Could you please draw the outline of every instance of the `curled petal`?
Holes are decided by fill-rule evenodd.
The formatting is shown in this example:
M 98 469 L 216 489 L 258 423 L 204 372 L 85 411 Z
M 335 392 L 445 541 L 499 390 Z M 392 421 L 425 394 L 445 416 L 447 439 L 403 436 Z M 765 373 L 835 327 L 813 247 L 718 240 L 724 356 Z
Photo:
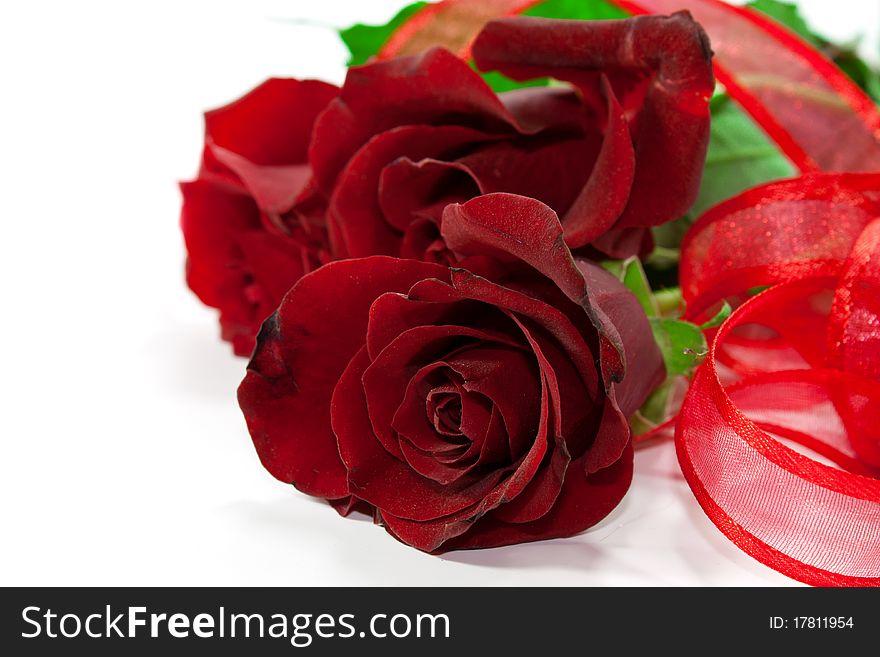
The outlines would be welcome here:
M 636 159 L 628 125 L 622 108 L 616 98 L 607 78 L 603 75 L 603 84 L 608 103 L 608 118 L 603 142 L 588 180 L 572 205 L 565 214 L 562 221 L 566 243 L 572 248 L 578 248 L 596 241 L 617 223 L 629 200 L 635 173 Z
M 491 513 L 482 517 L 479 523 L 471 523 L 466 531 L 439 542 L 434 551 L 441 552 L 457 549 L 486 548 L 575 535 L 594 525 L 608 515 L 619 503 L 628 489 L 632 479 L 633 461 L 632 447 L 628 447 L 615 465 L 588 476 L 582 462 L 573 462 L 568 469 L 563 487 L 555 503 L 549 512 L 537 520 L 527 523 L 508 523 L 495 519 Z M 406 543 L 421 539 L 435 527 L 382 516 L 389 530 Z
M 487 131 L 498 130 L 509 131 L 516 121 L 478 74 L 463 61 L 442 48 L 434 48 L 419 55 L 378 62 L 350 69 L 338 98 L 334 100 L 316 121 L 310 149 L 309 158 L 321 189 L 329 196 L 337 177 L 353 154 L 371 137 L 396 126 L 411 125 L 428 125 L 449 121 L 450 117 L 460 117 L 460 126 Z
M 709 34 L 715 51 L 715 70 L 718 80 L 767 133 L 802 172 L 825 171 L 875 171 L 880 169 L 880 111 L 874 101 L 822 52 L 813 47 L 794 32 L 758 10 L 715 0 L 615 0 L 615 4 L 633 13 L 661 14 L 687 8 Z
M 408 382 L 421 366 L 440 360 L 453 349 L 468 345 L 493 341 L 494 336 L 485 332 L 461 326 L 420 326 L 408 330 L 394 338 L 372 361 L 363 373 L 363 385 L 374 433 L 389 452 L 397 457 L 401 456 L 392 427 L 393 418 L 404 397 Z
M 378 186 L 378 199 L 385 222 L 403 233 L 417 216 L 431 216 L 435 214 L 438 201 L 442 204 L 466 200 L 485 192 L 480 183 L 466 165 L 459 162 L 446 162 L 428 157 L 415 162 L 407 156 L 400 158 L 382 169 Z M 436 217 L 439 221 L 439 212 Z
M 338 176 L 337 184 L 330 198 L 329 218 L 335 251 L 344 257 L 362 257 L 379 254 L 394 255 L 399 251 L 402 234 L 401 229 L 387 222 L 382 212 L 381 201 L 382 195 L 377 193 L 385 168 L 402 157 L 420 159 L 437 156 L 465 145 L 485 139 L 485 134 L 477 130 L 455 126 L 400 126 L 372 137 L 357 151 Z
M 352 494 L 382 509 L 382 513 L 420 521 L 433 520 L 462 510 L 479 503 L 490 493 L 506 473 L 502 468 L 479 477 L 463 477 L 448 486 L 419 474 L 404 460 L 389 453 L 373 432 L 373 427 L 364 396 L 362 378 L 369 364 L 366 348 L 362 348 L 351 361 L 339 380 L 332 398 L 332 426 L 338 441 L 339 453 L 348 470 L 348 486 Z
M 649 382 L 645 387 L 655 386 L 663 371 L 660 353 L 653 340 L 647 320 L 630 293 L 609 274 L 597 266 L 586 263 L 576 263 L 563 238 L 563 230 L 557 215 L 548 207 L 533 199 L 507 194 L 490 194 L 472 200 L 464 204 L 448 206 L 443 215 L 442 233 L 449 247 L 463 255 L 489 253 L 522 260 L 556 283 L 568 298 L 583 308 L 600 335 L 600 358 L 606 386 L 623 381 L 626 368 L 627 349 L 620 324 L 609 316 L 608 311 L 619 313 L 626 305 L 626 336 L 638 340 L 638 347 L 629 349 L 639 353 L 638 376 Z M 639 396 L 638 386 L 632 395 L 633 401 Z
M 709 42 L 704 32 L 686 11 L 667 16 L 647 16 L 624 20 L 598 21 L 570 21 L 523 17 L 502 18 L 489 22 L 472 45 L 475 61 L 482 70 L 497 70 L 518 80 L 548 75 L 573 82 L 591 92 L 595 85 L 595 72 L 605 72 L 627 113 L 636 156 L 636 170 L 629 202 L 617 224 L 619 228 L 656 225 L 681 215 L 691 206 L 698 192 L 709 135 L 709 101 L 714 89 Z
M 266 231 L 262 225 L 260 213 L 252 198 L 225 184 L 204 180 L 181 184 L 184 201 L 181 216 L 181 225 L 187 248 L 187 283 L 204 304 L 220 309 L 220 321 L 224 339 L 231 341 L 236 355 L 249 356 L 254 346 L 254 338 L 263 319 L 271 313 L 291 284 L 311 268 L 310 256 L 303 244 L 284 235 Z
M 263 83 L 241 98 L 223 107 L 206 113 L 206 143 L 238 155 L 259 166 L 281 166 L 306 162 L 312 125 L 317 117 L 337 95 L 338 89 L 334 86 L 320 81 L 273 78 Z M 206 164 L 210 169 L 213 164 L 209 158 Z

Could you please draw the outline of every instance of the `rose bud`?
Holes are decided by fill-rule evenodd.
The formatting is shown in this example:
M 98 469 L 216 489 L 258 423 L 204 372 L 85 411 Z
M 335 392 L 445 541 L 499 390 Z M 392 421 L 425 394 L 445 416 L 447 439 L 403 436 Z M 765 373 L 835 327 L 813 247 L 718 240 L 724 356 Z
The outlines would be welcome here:
M 377 256 L 333 262 L 301 278 L 262 327 L 247 374 L 239 389 L 239 400 L 260 459 L 272 475 L 306 493 L 327 499 L 344 514 L 356 505 L 370 511 L 397 539 L 424 551 L 487 547 L 576 534 L 603 518 L 616 506 L 630 485 L 633 457 L 628 419 L 665 375 L 646 317 L 634 296 L 602 268 L 573 256 L 562 238 L 564 228 L 553 210 L 535 199 L 494 193 L 445 209 L 441 237 L 461 262 L 456 268 L 420 261 Z
M 714 86 L 708 38 L 686 11 L 669 16 L 650 16 L 610 21 L 570 21 L 518 17 L 489 22 L 471 49 L 479 68 L 500 71 L 519 80 L 550 76 L 572 83 L 565 87 L 535 87 L 496 95 L 466 63 L 440 47 L 416 56 L 381 61 L 350 69 L 338 96 L 316 122 L 310 155 L 319 190 L 327 202 L 333 250 L 342 258 L 384 254 L 448 263 L 454 260 L 441 235 L 440 222 L 445 205 L 492 192 L 508 192 L 540 199 L 560 215 L 568 245 L 587 254 L 621 258 L 651 249 L 650 227 L 681 216 L 697 197 L 709 135 L 709 102 Z
M 235 102 L 206 114 L 206 133 L 202 162 L 197 179 L 181 185 L 184 199 L 181 220 L 188 255 L 186 271 L 188 285 L 206 305 L 219 309 L 222 338 L 232 343 L 236 355 L 249 356 L 261 323 L 275 308 L 286 291 L 300 277 L 329 259 L 323 204 L 311 184 L 311 171 L 306 159 L 314 119 L 337 93 L 337 88 L 322 82 L 272 78 Z

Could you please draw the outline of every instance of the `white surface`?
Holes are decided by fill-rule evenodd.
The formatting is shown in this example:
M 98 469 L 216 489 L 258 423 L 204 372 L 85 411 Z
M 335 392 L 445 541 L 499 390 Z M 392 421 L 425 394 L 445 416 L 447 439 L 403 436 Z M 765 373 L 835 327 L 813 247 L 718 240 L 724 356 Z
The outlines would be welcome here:
M 183 285 L 183 248 L 177 225 L 179 197 L 175 181 L 194 174 L 201 146 L 201 110 L 225 103 L 272 74 L 342 80 L 346 53 L 331 28 L 290 23 L 294 17 L 338 25 L 388 19 L 398 2 L 213 2 L 4 2 L 0 11 L 0 215 L 2 219 L 2 415 L 0 585 L 329 585 L 792 584 L 789 580 L 753 561 L 728 542 L 703 515 L 680 476 L 671 444 L 638 453 L 634 486 L 621 506 L 597 527 L 573 539 L 433 557 L 405 547 L 368 522 L 340 518 L 330 508 L 275 481 L 259 465 L 234 398 L 245 364 L 219 341 L 215 313 L 201 306 Z M 837 1 L 834 17 L 854 21 L 855 7 L 877 3 Z

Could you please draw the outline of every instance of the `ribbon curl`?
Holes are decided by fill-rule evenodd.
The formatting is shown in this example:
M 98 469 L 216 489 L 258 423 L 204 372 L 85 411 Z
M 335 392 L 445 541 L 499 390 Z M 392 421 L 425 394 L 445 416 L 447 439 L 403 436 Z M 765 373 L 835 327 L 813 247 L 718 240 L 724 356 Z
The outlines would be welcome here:
M 773 286 L 742 304 L 715 333 L 706 363 L 697 371 L 679 414 L 675 432 L 676 450 L 685 476 L 706 514 L 737 546 L 765 564 L 793 578 L 814 585 L 880 585 L 880 394 L 880 209 L 874 200 L 880 191 L 880 174 L 812 175 L 753 189 L 710 210 L 696 225 L 682 249 L 684 297 L 696 314 L 724 296 L 743 294 L 751 286 Z M 743 257 L 742 243 L 753 245 Z

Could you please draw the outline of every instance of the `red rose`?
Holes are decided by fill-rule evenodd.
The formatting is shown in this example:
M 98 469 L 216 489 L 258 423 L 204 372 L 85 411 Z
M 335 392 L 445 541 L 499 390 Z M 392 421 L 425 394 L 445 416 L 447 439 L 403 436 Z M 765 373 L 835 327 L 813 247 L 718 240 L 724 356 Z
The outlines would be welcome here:
M 616 21 L 565 21 L 519 17 L 490 21 L 473 44 L 474 61 L 483 69 L 495 69 L 517 79 L 550 76 L 573 83 L 574 88 L 542 87 L 496 95 L 468 65 L 444 49 L 433 49 L 419 56 L 388 60 L 350 69 L 340 93 L 316 121 L 309 155 L 319 189 L 328 203 L 331 240 L 338 258 L 385 254 L 448 263 L 450 258 L 439 227 L 444 206 L 486 193 L 510 192 L 542 200 L 560 214 L 568 246 L 621 258 L 651 247 L 648 228 L 678 217 L 689 208 L 698 191 L 709 134 L 708 101 L 714 89 L 710 51 L 705 34 L 685 11 L 668 17 L 652 16 Z
M 369 509 L 401 541 L 426 551 L 493 546 L 574 534 L 597 522 L 615 506 L 628 488 L 633 470 L 628 418 L 663 377 L 663 366 L 645 316 L 635 298 L 618 281 L 596 265 L 574 258 L 562 239 L 563 227 L 553 210 L 530 198 L 494 193 L 444 210 L 441 237 L 461 262 L 460 268 L 380 256 L 331 263 L 299 279 L 263 327 L 238 396 L 259 456 L 271 474 L 306 493 L 328 499 L 345 514 L 356 502 Z
M 206 134 L 203 160 L 197 180 L 181 185 L 184 198 L 181 222 L 188 252 L 187 283 L 205 304 L 219 309 L 223 339 L 232 342 L 236 355 L 250 355 L 260 323 L 274 310 L 284 294 L 297 279 L 329 259 L 323 204 L 310 183 L 311 173 L 306 159 L 313 120 L 337 94 L 337 88 L 322 82 L 272 78 L 236 102 L 206 114 Z

